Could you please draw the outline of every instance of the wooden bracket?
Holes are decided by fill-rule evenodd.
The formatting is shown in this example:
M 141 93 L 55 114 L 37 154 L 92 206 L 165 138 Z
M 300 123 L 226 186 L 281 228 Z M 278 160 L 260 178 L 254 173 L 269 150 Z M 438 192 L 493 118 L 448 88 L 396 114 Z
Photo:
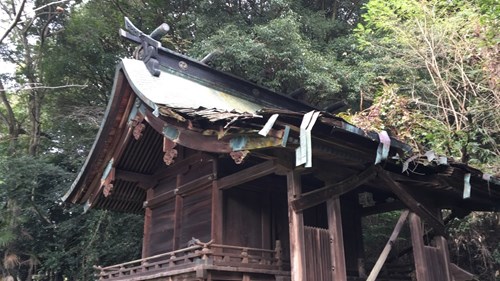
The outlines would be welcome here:
M 294 211 L 299 212 L 322 203 L 333 197 L 338 197 L 352 190 L 365 183 L 373 178 L 377 175 L 377 171 L 375 166 L 371 166 L 365 170 L 360 173 L 334 184 L 330 184 L 325 186 L 321 188 L 304 194 L 299 198 L 292 201 L 291 204 Z
M 136 115 L 130 122 L 129 124 L 132 129 L 132 133 L 134 137 L 135 140 L 139 140 L 142 136 L 146 126 L 143 122 L 144 118 L 142 115 Z
M 236 151 L 230 152 L 230 155 L 232 159 L 233 159 L 236 164 L 242 164 L 244 161 L 246 157 L 250 152 L 247 150 L 243 150 L 239 151 Z
M 176 158 L 178 154 L 178 151 L 175 149 L 176 143 L 166 137 L 164 137 L 163 146 L 164 155 L 163 159 L 166 165 L 170 165 L 174 163 L 175 162 L 174 158 Z
M 115 179 L 115 168 L 111 168 L 111 169 L 105 178 L 101 180 L 101 187 L 103 191 L 103 195 L 106 197 L 110 196 L 112 192 L 113 187 L 113 183 Z

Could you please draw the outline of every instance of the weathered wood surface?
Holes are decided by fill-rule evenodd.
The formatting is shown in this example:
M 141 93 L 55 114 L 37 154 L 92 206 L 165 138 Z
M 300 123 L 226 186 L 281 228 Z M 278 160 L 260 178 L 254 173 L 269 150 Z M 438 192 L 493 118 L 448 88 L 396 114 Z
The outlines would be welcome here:
M 346 281 L 347 279 L 346 266 L 344 244 L 344 239 L 342 226 L 342 222 L 340 200 L 339 198 L 332 198 L 327 201 L 328 227 L 331 241 L 330 250 L 332 262 L 332 273 L 334 281 Z
M 292 206 L 295 212 L 301 211 L 308 208 L 313 207 L 324 202 L 333 197 L 338 197 L 356 188 L 374 178 L 377 174 L 375 166 L 372 166 L 358 174 L 350 177 L 337 183 L 329 184 L 319 189 L 306 193 L 302 194 L 301 197 L 296 199 L 292 201 Z
M 305 232 L 304 236 L 306 248 L 305 253 L 306 269 L 308 273 L 308 280 L 323 281 L 331 281 L 332 279 L 333 269 L 331 253 L 330 233 L 329 233 L 328 229 L 319 228 L 315 227 L 305 226 L 304 231 Z
M 301 195 L 301 176 L 297 171 L 291 170 L 287 172 L 288 200 L 289 206 L 288 208 L 289 220 L 290 244 L 291 272 L 292 281 L 299 281 L 308 280 L 305 263 L 304 227 L 304 222 L 302 213 L 295 212 L 290 203 Z
M 196 245 L 182 249 L 168 252 L 149 257 L 120 264 L 104 267 L 95 267 L 99 280 L 111 280 L 115 281 L 124 280 L 147 280 L 156 276 L 171 276 L 177 274 L 182 274 L 189 271 L 198 271 L 202 265 L 205 269 L 221 270 L 248 273 L 277 274 L 287 274 L 281 268 L 282 259 L 279 255 L 281 249 L 272 250 L 206 243 L 196 243 Z
M 422 223 L 420 218 L 416 213 L 411 213 L 409 220 L 414 259 L 415 266 L 416 276 L 417 281 L 432 281 L 429 272 L 432 268 L 428 268 L 425 250 L 425 246 L 423 238 L 424 233 Z
M 446 238 L 442 236 L 438 236 L 434 238 L 434 241 L 435 245 L 439 252 L 440 257 L 443 261 L 443 267 L 442 271 L 443 275 L 443 281 L 450 281 L 452 280 L 451 271 L 451 263 L 448 246 Z
M 388 172 L 384 171 L 382 168 L 377 166 L 377 173 L 379 178 L 411 211 L 415 213 L 422 218 L 433 228 L 436 233 L 440 235 L 444 235 L 445 230 L 444 225 L 440 218 L 436 217 L 422 202 L 417 201 L 415 197 L 411 194 L 410 194 L 406 188 L 391 178 Z
M 277 162 L 273 160 L 267 160 L 267 161 L 227 176 L 217 180 L 217 184 L 220 189 L 223 190 L 254 180 L 270 174 L 273 174 L 278 168 Z

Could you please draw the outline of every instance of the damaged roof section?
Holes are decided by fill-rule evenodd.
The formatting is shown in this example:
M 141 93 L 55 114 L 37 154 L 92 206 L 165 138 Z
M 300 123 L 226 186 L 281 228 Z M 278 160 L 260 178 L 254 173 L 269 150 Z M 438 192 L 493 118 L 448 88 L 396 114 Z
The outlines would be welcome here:
M 331 173 L 341 168 L 353 172 L 360 172 L 370 165 L 380 165 L 398 181 L 433 193 L 450 206 L 458 206 L 472 210 L 492 210 L 500 208 L 500 180 L 468 166 L 430 152 L 424 155 L 414 155 L 410 146 L 388 136 L 386 132 L 367 132 L 336 116 L 233 76 L 214 70 L 204 64 L 161 47 L 160 43 L 153 45 L 137 37 L 124 34 L 128 38 L 141 44 L 152 53 L 141 60 L 125 59 L 119 64 L 109 106 L 98 137 L 87 160 L 78 177 L 64 199 L 71 202 L 87 202 L 89 206 L 137 212 L 141 211 L 145 196 L 144 185 L 153 184 L 147 180 L 140 181 L 135 179 L 156 177 L 155 173 L 167 164 L 172 163 L 180 146 L 197 151 L 206 152 L 221 156 L 230 155 L 238 164 L 251 155 L 268 157 L 280 149 L 295 155 L 294 165 L 317 168 L 315 162 L 332 164 Z M 101 179 L 107 164 L 114 158 L 115 180 Z

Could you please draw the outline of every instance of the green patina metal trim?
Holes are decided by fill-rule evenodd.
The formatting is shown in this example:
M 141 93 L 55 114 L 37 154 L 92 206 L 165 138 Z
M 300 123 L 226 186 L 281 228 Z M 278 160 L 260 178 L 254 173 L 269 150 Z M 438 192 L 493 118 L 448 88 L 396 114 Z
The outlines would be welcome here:
M 286 145 L 286 141 L 280 138 L 270 137 L 258 137 L 242 136 L 238 136 L 230 139 L 229 144 L 233 151 L 250 150 L 265 148 L 274 147 L 278 147 L 283 146 L 284 142 Z
M 101 180 L 105 180 L 109 174 L 113 166 L 114 159 L 112 158 L 108 163 L 105 169 L 101 178 Z
M 177 140 L 178 139 L 180 135 L 180 131 L 178 129 L 173 127 L 165 126 L 163 129 L 163 135 L 169 139 L 173 141 Z

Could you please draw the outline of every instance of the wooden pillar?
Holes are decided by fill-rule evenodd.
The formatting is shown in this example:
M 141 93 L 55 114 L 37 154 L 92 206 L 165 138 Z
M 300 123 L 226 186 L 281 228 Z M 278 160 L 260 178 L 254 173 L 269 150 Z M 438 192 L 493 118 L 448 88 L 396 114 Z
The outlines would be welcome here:
M 442 259 L 443 265 L 443 267 L 441 277 L 444 281 L 452 281 L 452 276 L 450 266 L 450 262 L 451 264 L 447 241 L 445 237 L 441 235 L 436 235 L 433 240 L 433 244 L 436 248 L 439 254 L 439 258 Z M 444 224 L 442 216 L 442 212 L 438 207 L 435 211 L 436 217 Z
M 423 238 L 424 234 L 422 223 L 420 217 L 414 213 L 411 213 L 409 221 L 411 236 L 413 251 L 415 266 L 417 281 L 426 281 L 430 280 L 430 275 L 428 270 L 426 257 L 425 252 L 425 246 Z
M 361 207 L 357 193 L 352 192 L 342 195 L 341 206 L 342 227 L 343 231 L 346 267 L 346 272 L 358 273 L 358 277 L 367 278 L 364 266 L 364 251 L 362 227 Z
M 142 254 L 142 258 L 145 258 L 149 256 L 150 245 L 151 222 L 152 224 L 152 211 L 150 207 L 146 207 L 145 209 L 144 228 L 143 237 Z M 154 192 L 152 188 L 151 188 L 146 191 L 146 201 L 147 201 L 153 198 L 154 194 Z
M 347 281 L 346 267 L 344 246 L 341 213 L 340 199 L 338 197 L 327 200 L 328 226 L 330 235 L 331 243 L 331 248 L 330 248 L 332 263 L 332 280 L 337 281 Z
M 182 223 L 183 203 L 183 199 L 181 195 L 177 194 L 175 197 L 174 218 L 173 241 L 173 250 L 176 250 L 180 248 L 180 238 L 182 230 Z M 182 175 L 178 174 L 176 180 L 176 189 L 177 187 L 178 189 L 181 184 L 182 179 Z
M 292 281 L 303 281 L 307 280 L 305 261 L 304 227 L 303 212 L 295 212 L 291 206 L 291 202 L 299 197 L 301 193 L 301 177 L 300 173 L 294 170 L 289 170 L 287 174 L 288 211 L 289 219 L 290 245 L 291 273 Z
M 219 189 L 218 182 L 214 180 L 212 183 L 212 210 L 211 219 L 212 223 L 211 228 L 211 236 L 215 244 L 223 244 L 222 238 L 223 236 L 223 201 L 222 194 L 223 196 L 223 191 Z
M 182 196 L 176 194 L 175 199 L 174 224 L 173 245 L 174 250 L 180 249 L 180 238 L 182 230 L 182 224 L 183 204 L 183 200 Z

